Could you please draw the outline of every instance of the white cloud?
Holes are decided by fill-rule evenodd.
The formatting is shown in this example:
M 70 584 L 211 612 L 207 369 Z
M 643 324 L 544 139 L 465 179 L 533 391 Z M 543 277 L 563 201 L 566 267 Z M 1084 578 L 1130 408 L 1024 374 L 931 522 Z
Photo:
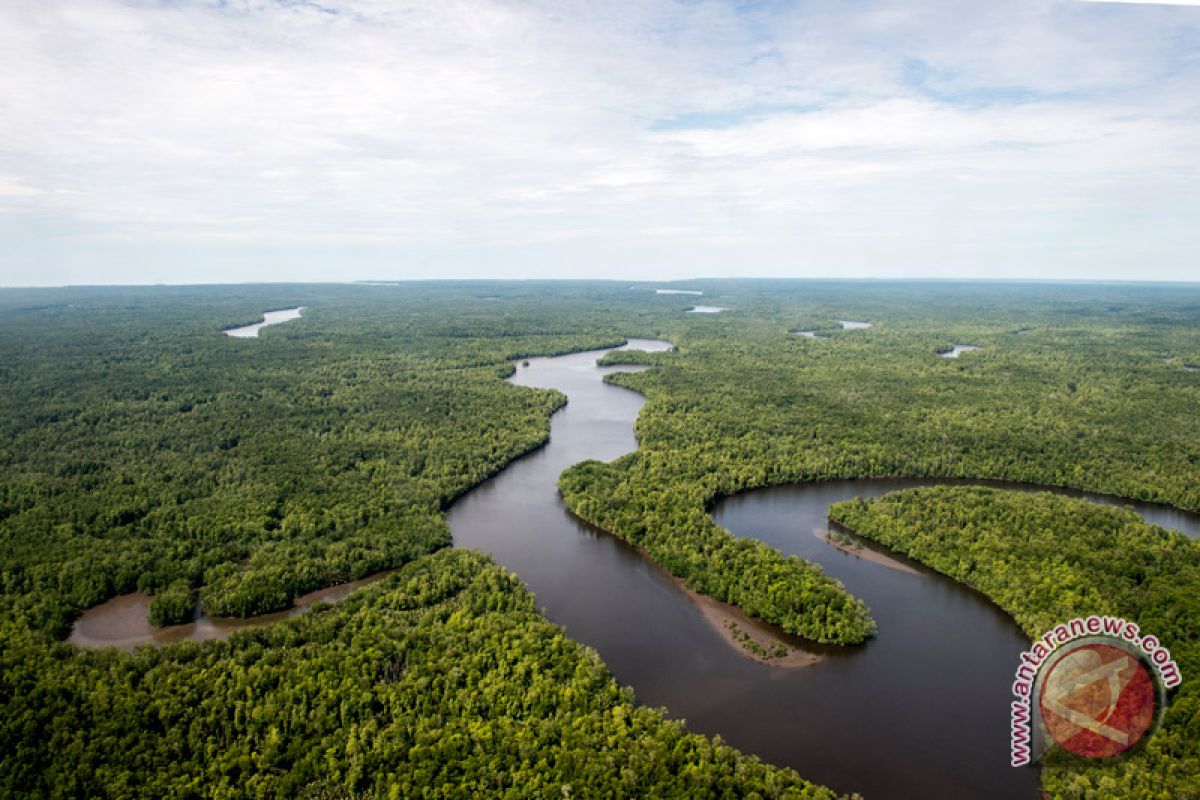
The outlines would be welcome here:
M 146 280 L 255 279 L 484 275 L 901 274 L 972 274 L 1189 277 L 1200 251 L 1193 221 L 1200 212 L 1200 123 L 1196 102 L 1200 21 L 1191 10 L 1108 7 L 1062 0 L 1017 0 L 1002 7 L 939 0 L 744 8 L 721 2 L 547 3 L 488 0 L 395 3 L 366 0 L 301 4 L 8 0 L 0 12 L 0 206 L 0 285 L 45 280 L 104 281 L 113 273 Z
M 1103 3 L 1143 5 L 1166 5 L 1189 6 L 1200 7 L 1200 0 L 1081 0 L 1082 2 Z
M 18 181 L 9 180 L 0 175 L 0 198 L 8 197 L 12 198 L 19 197 L 30 197 L 42 194 L 41 190 L 30 186 L 24 185 Z

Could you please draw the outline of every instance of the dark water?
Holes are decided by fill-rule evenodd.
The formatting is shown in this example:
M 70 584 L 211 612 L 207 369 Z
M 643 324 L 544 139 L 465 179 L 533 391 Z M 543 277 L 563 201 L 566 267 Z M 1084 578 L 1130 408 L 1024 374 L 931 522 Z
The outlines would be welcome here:
M 739 535 L 752 536 L 817 562 L 870 605 L 881 629 L 877 638 L 861 648 L 822 648 L 825 659 L 813 666 L 790 670 L 758 663 L 734 651 L 681 590 L 626 545 L 569 516 L 556 492 L 556 480 L 564 468 L 585 459 L 610 460 L 636 448 L 631 426 L 643 401 L 637 394 L 601 383 L 600 351 L 531 361 L 511 379 L 521 385 L 559 388 L 569 396 L 569 405 L 553 417 L 551 443 L 463 497 L 448 513 L 456 545 L 485 550 L 524 580 L 548 615 L 574 638 L 596 649 L 621 683 L 633 686 L 641 703 L 662 707 L 700 733 L 719 734 L 730 743 L 841 791 L 861 791 L 868 799 L 928 797 L 1036 798 L 1038 771 L 1008 766 L 1008 700 L 1017 654 L 1028 645 L 1016 624 L 981 596 L 922 567 L 904 572 L 839 551 L 812 535 L 826 526 L 828 504 L 857 496 L 872 496 L 933 482 L 898 480 L 847 481 L 772 488 L 724 500 L 715 509 L 716 520 Z M 1198 520 L 1169 508 L 1137 507 L 1159 524 L 1186 521 L 1191 536 L 1200 531 Z

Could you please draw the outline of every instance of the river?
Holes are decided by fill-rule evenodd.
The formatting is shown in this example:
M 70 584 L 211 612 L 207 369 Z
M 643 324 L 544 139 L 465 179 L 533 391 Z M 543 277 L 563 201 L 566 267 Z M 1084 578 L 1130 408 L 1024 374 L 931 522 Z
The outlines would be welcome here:
M 733 647 L 723 633 L 707 621 L 694 600 L 632 548 L 568 514 L 555 486 L 561 471 L 583 459 L 611 460 L 636 448 L 631 426 L 643 401 L 636 393 L 601 382 L 608 369 L 594 366 L 604 350 L 531 360 L 510 378 L 519 385 L 555 388 L 569 395 L 569 404 L 553 416 L 550 443 L 462 497 L 447 513 L 456 545 L 484 550 L 523 579 L 548 617 L 575 639 L 596 649 L 620 682 L 633 687 L 640 702 L 665 708 L 695 731 L 720 735 L 731 744 L 841 791 L 860 791 L 870 800 L 919 797 L 1036 798 L 1037 769 L 1012 769 L 1008 763 L 1008 704 L 1017 655 L 1029 645 L 1014 621 L 978 593 L 910 561 L 901 569 L 838 550 L 813 534 L 826 527 L 829 503 L 937 482 L 910 480 L 839 481 L 770 488 L 723 500 L 713 511 L 717 521 L 737 534 L 757 537 L 782 550 L 814 560 L 869 604 L 881 630 L 878 637 L 858 648 L 810 648 L 824 659 L 806 668 L 782 668 L 750 659 Z M 1153 521 L 1200 534 L 1199 518 L 1167 507 L 1138 503 L 1135 508 Z
M 636 448 L 632 425 L 644 400 L 639 394 L 601 382 L 605 373 L 645 367 L 597 367 L 600 350 L 531 360 L 516 367 L 511 383 L 563 390 L 570 402 L 552 417 L 550 442 L 461 497 L 447 512 L 456 545 L 484 550 L 525 581 L 549 619 L 563 626 L 570 637 L 597 650 L 620 682 L 633 687 L 640 702 L 663 708 L 698 732 L 721 735 L 729 743 L 840 791 L 859 791 L 871 800 L 918 797 L 1036 798 L 1037 769 L 1008 767 L 1008 699 L 1017 655 L 1028 643 L 1013 621 L 981 595 L 911 562 L 869 558 L 837 549 L 813 533 L 825 529 L 829 503 L 942 481 L 890 479 L 826 482 L 768 488 L 721 500 L 714 509 L 714 519 L 738 535 L 757 537 L 781 550 L 813 560 L 869 605 L 880 627 L 878 637 L 856 648 L 807 647 L 821 659 L 806 668 L 782 667 L 748 658 L 702 611 L 701 604 L 634 549 L 568 514 L 555 487 L 562 470 L 584 459 L 611 460 Z M 1199 517 L 1161 505 L 1131 504 L 1151 521 L 1200 535 Z M 202 621 L 150 633 L 146 640 L 158 642 L 229 634 Z M 96 620 L 89 617 L 116 600 L 86 612 L 71 640 L 96 645 Z M 668 342 L 631 340 L 628 349 L 666 350 Z M 231 623 L 236 628 L 300 613 L 295 609 L 265 618 Z M 125 600 L 126 608 L 140 606 L 144 624 L 144 601 Z M 322 590 L 344 596 L 352 586 Z M 1103 502 L 1121 503 L 1113 498 L 1088 496 Z M 91 630 L 93 642 L 78 641 Z

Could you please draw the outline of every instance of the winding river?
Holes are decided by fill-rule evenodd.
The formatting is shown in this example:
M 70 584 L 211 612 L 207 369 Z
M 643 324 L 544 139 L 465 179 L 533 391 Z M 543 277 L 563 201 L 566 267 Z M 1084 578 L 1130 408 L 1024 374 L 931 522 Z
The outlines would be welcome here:
M 620 682 L 633 687 L 640 702 L 661 707 L 696 731 L 720 736 L 731 744 L 843 792 L 861 791 L 869 800 L 919 797 L 1036 798 L 1038 770 L 1008 767 L 1008 695 L 1017 656 L 1028 644 L 1015 623 L 981 595 L 914 563 L 870 551 L 855 553 L 835 548 L 822 538 L 829 503 L 941 481 L 889 479 L 827 482 L 769 488 L 722 500 L 713 510 L 715 520 L 739 535 L 756 537 L 780 549 L 813 560 L 869 604 L 879 625 L 879 636 L 860 648 L 806 648 L 820 659 L 808 667 L 790 668 L 754 660 L 732 643 L 696 598 L 629 546 L 568 514 L 555 487 L 561 471 L 584 459 L 610 460 L 636 448 L 632 425 L 644 400 L 639 394 L 601 382 L 605 373 L 645 368 L 595 366 L 604 350 L 529 360 L 509 379 L 515 384 L 559 389 L 570 403 L 552 417 L 550 442 L 460 498 L 447 513 L 456 545 L 484 550 L 526 582 L 549 619 L 563 626 L 572 638 L 596 649 Z M 1152 522 L 1200 535 L 1200 517 L 1163 506 L 1128 504 Z M 147 634 L 146 642 L 228 635 L 223 623 L 199 622 Z M 123 598 L 85 612 L 71 638 L 81 644 L 105 643 L 77 640 L 103 620 L 93 613 Z M 631 339 L 627 349 L 666 350 L 669 343 Z M 303 611 L 297 610 L 232 624 L 234 628 L 267 622 Z M 354 586 L 325 589 L 334 600 Z M 125 614 L 140 604 L 144 624 L 144 602 L 125 600 Z M 1084 495 L 1105 503 L 1115 499 Z
M 640 701 L 686 720 L 691 730 L 720 735 L 729 743 L 841 791 L 860 791 L 870 800 L 920 797 L 1035 798 L 1038 770 L 1011 768 L 1008 763 L 1008 698 L 1017 656 L 1029 644 L 1014 622 L 981 595 L 915 563 L 882 557 L 874 559 L 836 549 L 813 533 L 825 529 L 830 502 L 940 482 L 893 479 L 827 482 L 770 488 L 723 500 L 713 511 L 717 521 L 737 534 L 755 537 L 816 562 L 869 604 L 881 630 L 879 636 L 860 648 L 810 648 L 823 659 L 798 670 L 761 663 L 740 652 L 676 583 L 626 544 L 569 515 L 556 491 L 557 477 L 568 466 L 588 458 L 611 460 L 637 447 L 631 428 L 643 399 L 635 393 L 601 382 L 608 369 L 594 366 L 604 350 L 531 360 L 510 379 L 519 385 L 555 388 L 569 395 L 569 404 L 553 416 L 550 443 L 462 497 L 447 513 L 457 545 L 484 550 L 523 579 L 548 617 L 575 639 L 596 649 L 620 682 L 633 687 Z M 1161 506 L 1133 504 L 1150 521 L 1200 535 L 1200 517 Z M 666 342 L 630 341 L 631 349 L 666 349 Z M 1068 492 L 1115 504 L 1116 499 Z

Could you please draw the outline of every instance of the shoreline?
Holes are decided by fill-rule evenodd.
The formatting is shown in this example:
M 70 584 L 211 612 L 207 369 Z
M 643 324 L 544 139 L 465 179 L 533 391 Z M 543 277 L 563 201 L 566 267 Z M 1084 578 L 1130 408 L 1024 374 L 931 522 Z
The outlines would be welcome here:
M 832 539 L 830 531 L 815 527 L 812 532 L 815 537 L 836 549 L 842 552 L 882 566 L 906 573 L 917 575 L 922 573 L 913 567 L 883 553 L 865 546 L 856 547 L 851 543 Z M 855 532 L 835 521 L 831 521 L 831 528 L 836 528 L 849 535 L 858 536 Z
M 785 641 L 783 637 L 773 631 L 762 627 L 767 624 L 752 617 L 736 607 L 695 591 L 686 586 L 681 579 L 671 576 L 672 582 L 683 591 L 698 608 L 706 621 L 719 632 L 726 643 L 744 656 L 768 666 L 791 669 L 811 666 L 823 660 L 822 656 L 801 649 Z M 740 639 L 739 634 L 762 650 L 766 655 L 751 649 Z M 786 648 L 785 655 L 772 655 L 776 647 Z

